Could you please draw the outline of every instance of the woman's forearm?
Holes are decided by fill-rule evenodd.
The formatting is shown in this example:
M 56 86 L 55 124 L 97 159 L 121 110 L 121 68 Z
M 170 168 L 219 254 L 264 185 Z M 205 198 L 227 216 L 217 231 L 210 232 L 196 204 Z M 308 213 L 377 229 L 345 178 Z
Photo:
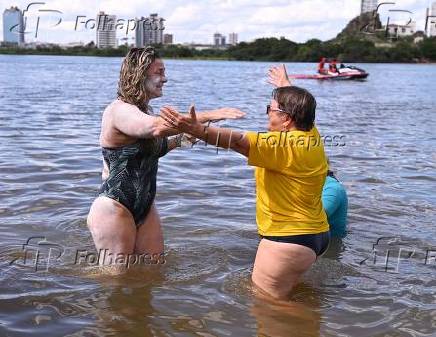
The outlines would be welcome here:
M 221 108 L 208 111 L 201 112 L 196 114 L 197 116 L 197 120 L 201 123 L 206 123 L 206 122 L 222 120 L 227 119 L 237 119 L 242 118 L 245 114 L 245 113 L 236 108 L 232 108 L 224 107 L 226 108 Z
M 161 116 L 167 125 L 189 134 L 208 143 L 227 149 L 230 148 L 246 156 L 248 156 L 250 144 L 248 140 L 242 132 L 234 131 L 230 129 L 211 127 L 203 125 L 198 118 L 194 106 L 190 107 L 189 115 L 183 115 L 179 113 L 171 107 L 165 107 L 161 109 Z
M 244 133 L 225 128 L 210 127 L 198 124 L 189 132 L 197 138 L 202 140 L 209 144 L 226 149 L 231 149 L 248 157 L 249 148 L 249 144 L 248 140 L 244 137 Z
M 205 123 L 210 121 L 214 119 L 213 118 L 210 111 L 206 111 L 202 112 L 198 112 L 197 115 L 197 120 L 201 123 Z

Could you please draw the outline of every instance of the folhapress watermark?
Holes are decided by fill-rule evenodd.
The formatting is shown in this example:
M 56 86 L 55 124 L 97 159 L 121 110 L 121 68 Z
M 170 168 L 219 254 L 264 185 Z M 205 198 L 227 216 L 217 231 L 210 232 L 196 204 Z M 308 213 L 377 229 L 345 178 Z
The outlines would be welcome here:
M 387 272 L 399 273 L 404 264 L 413 262 L 424 265 L 436 267 L 436 248 L 430 248 L 420 249 L 404 243 L 397 237 L 379 237 L 372 248 L 372 253 L 370 257 L 366 258 L 359 262 L 359 265 L 366 265 L 374 267 Z
M 296 135 L 291 132 L 257 132 L 257 136 L 255 146 L 260 147 L 264 146 L 272 148 L 285 147 L 300 147 L 308 149 L 321 146 L 328 147 L 342 147 L 346 146 L 346 135 L 322 135 L 318 137 L 316 136 Z M 209 143 L 207 139 L 205 142 L 196 141 L 190 146 L 193 147 L 199 143 L 207 147 L 209 145 L 216 147 L 216 153 L 218 154 L 220 148 L 218 145 L 220 137 L 220 133 L 218 133 L 217 139 L 215 144 Z M 231 135 L 228 147 L 223 150 L 230 150 L 230 146 L 232 139 L 232 133 Z
M 148 18 L 121 18 L 115 19 L 114 16 L 102 13 L 96 14 L 96 18 L 91 18 L 85 15 L 75 15 L 74 25 L 71 25 L 71 20 L 63 21 L 63 11 L 46 6 L 46 2 L 30 2 L 27 6 L 21 13 L 23 18 L 23 23 L 14 24 L 10 27 L 5 27 L 11 32 L 17 33 L 32 34 L 37 39 L 42 24 L 46 24 L 48 28 L 53 28 L 61 25 L 65 28 L 75 31 L 82 30 L 97 30 L 101 31 L 112 30 L 116 30 L 124 32 L 126 36 L 131 32 L 141 29 L 144 31 L 151 31 L 164 30 L 164 19 L 153 16 Z
M 23 268 L 30 268 L 37 272 L 47 272 L 51 268 L 62 265 L 71 265 L 85 267 L 104 265 L 112 265 L 123 266 L 126 268 L 142 265 L 161 265 L 166 263 L 166 261 L 164 253 L 157 254 L 153 253 L 142 253 L 138 254 L 134 253 L 129 254 L 119 253 L 114 253 L 107 249 L 101 249 L 97 252 L 89 249 L 65 249 L 62 245 L 49 241 L 46 237 L 38 236 L 28 238 L 23 244 L 14 245 L 14 255 L 20 255 L 10 259 L 6 256 L 9 265 L 14 265 Z M 10 253 L 11 248 L 0 253 L 2 255 Z
M 61 245 L 48 241 L 45 237 L 35 236 L 27 239 L 25 243 L 21 245 L 20 256 L 11 260 L 8 265 L 14 264 L 19 266 L 32 268 L 36 271 L 48 271 L 49 267 L 60 263 L 62 257 L 65 253 L 65 249 Z
M 166 263 L 164 253 L 158 254 L 151 254 L 147 253 L 137 254 L 112 253 L 107 249 L 101 249 L 97 252 L 79 249 L 76 252 L 74 263 L 75 265 L 96 266 L 100 264 L 107 265 L 112 265 L 112 264 L 125 266 L 127 268 L 137 265 L 151 265 L 162 264 Z

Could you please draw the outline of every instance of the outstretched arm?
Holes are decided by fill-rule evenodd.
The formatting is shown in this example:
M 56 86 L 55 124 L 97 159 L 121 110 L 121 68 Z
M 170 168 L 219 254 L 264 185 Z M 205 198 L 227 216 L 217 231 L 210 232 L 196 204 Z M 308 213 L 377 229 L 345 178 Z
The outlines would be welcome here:
M 248 157 L 250 145 L 248 140 L 244 135 L 244 133 L 224 128 L 209 127 L 202 124 L 197 118 L 194 106 L 190 107 L 189 115 L 182 115 L 172 108 L 166 107 L 161 110 L 161 117 L 166 121 L 167 126 L 175 128 L 182 132 L 187 133 L 206 142 L 226 149 L 230 148 L 237 152 L 242 154 L 247 157 Z
M 205 123 L 211 121 L 217 121 L 225 119 L 237 119 L 241 118 L 245 116 L 245 113 L 238 109 L 234 108 L 222 108 L 213 110 L 209 111 L 201 112 L 196 113 L 197 119 L 200 123 Z
M 178 134 L 178 131 L 166 125 L 164 120 L 160 117 L 152 116 L 144 113 L 135 106 L 128 104 L 122 104 L 113 111 L 110 117 L 111 126 L 126 135 L 138 138 L 148 138 L 168 136 Z
M 286 68 L 284 64 L 283 64 L 279 66 L 274 66 L 269 69 L 268 76 L 268 83 L 272 84 L 273 86 L 278 87 L 291 86 L 291 83 L 287 74 Z
M 123 104 L 112 112 L 111 119 L 112 126 L 121 132 L 132 137 L 143 138 L 161 137 L 175 135 L 181 132 L 167 125 L 161 117 L 152 116 L 145 114 L 134 105 L 127 104 Z M 246 114 L 238 109 L 230 108 L 222 108 L 201 113 L 197 119 L 202 123 L 214 120 L 231 119 L 236 119 L 241 118 Z

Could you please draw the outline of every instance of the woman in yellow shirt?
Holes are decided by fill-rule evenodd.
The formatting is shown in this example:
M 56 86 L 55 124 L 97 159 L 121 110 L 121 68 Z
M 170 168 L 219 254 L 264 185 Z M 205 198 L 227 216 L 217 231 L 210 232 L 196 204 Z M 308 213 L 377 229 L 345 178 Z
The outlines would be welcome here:
M 205 126 L 198 121 L 193 105 L 188 115 L 179 114 L 175 109 L 168 107 L 161 109 L 161 116 L 168 125 L 219 147 L 230 148 L 248 158 L 248 164 L 256 167 L 255 171 L 256 185 L 256 217 L 259 233 L 262 238 L 259 245 L 253 269 L 252 280 L 255 285 L 273 297 L 280 299 L 286 299 L 293 287 L 315 261 L 326 249 L 330 240 L 327 218 L 322 206 L 321 195 L 328 167 L 323 145 L 319 134 L 314 124 L 316 103 L 315 99 L 307 90 L 294 86 L 275 88 L 270 103 L 267 107 L 268 123 L 268 132 L 239 132 L 228 129 Z

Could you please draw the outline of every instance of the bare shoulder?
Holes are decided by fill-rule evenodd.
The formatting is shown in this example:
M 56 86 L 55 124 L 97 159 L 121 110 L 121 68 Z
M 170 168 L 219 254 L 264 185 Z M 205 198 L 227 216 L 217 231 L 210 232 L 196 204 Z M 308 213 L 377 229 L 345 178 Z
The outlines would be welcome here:
M 129 143 L 135 142 L 131 137 L 124 134 L 118 130 L 115 126 L 114 121 L 114 117 L 118 114 L 122 114 L 140 111 L 137 107 L 131 104 L 122 101 L 118 99 L 116 99 L 107 106 L 103 112 L 101 130 L 100 138 L 100 142 L 101 146 L 106 147 L 114 147 Z
M 114 100 L 108 105 L 106 107 L 103 112 L 102 119 L 102 133 L 106 132 L 110 129 L 111 125 L 111 121 L 113 116 L 113 113 L 116 108 L 116 107 L 118 104 L 118 100 Z
M 135 112 L 141 112 L 140 109 L 136 106 L 132 104 L 121 101 L 123 100 L 116 99 L 110 104 L 109 104 L 105 110 L 105 113 L 112 116 L 116 114 L 122 113 L 120 114 Z

